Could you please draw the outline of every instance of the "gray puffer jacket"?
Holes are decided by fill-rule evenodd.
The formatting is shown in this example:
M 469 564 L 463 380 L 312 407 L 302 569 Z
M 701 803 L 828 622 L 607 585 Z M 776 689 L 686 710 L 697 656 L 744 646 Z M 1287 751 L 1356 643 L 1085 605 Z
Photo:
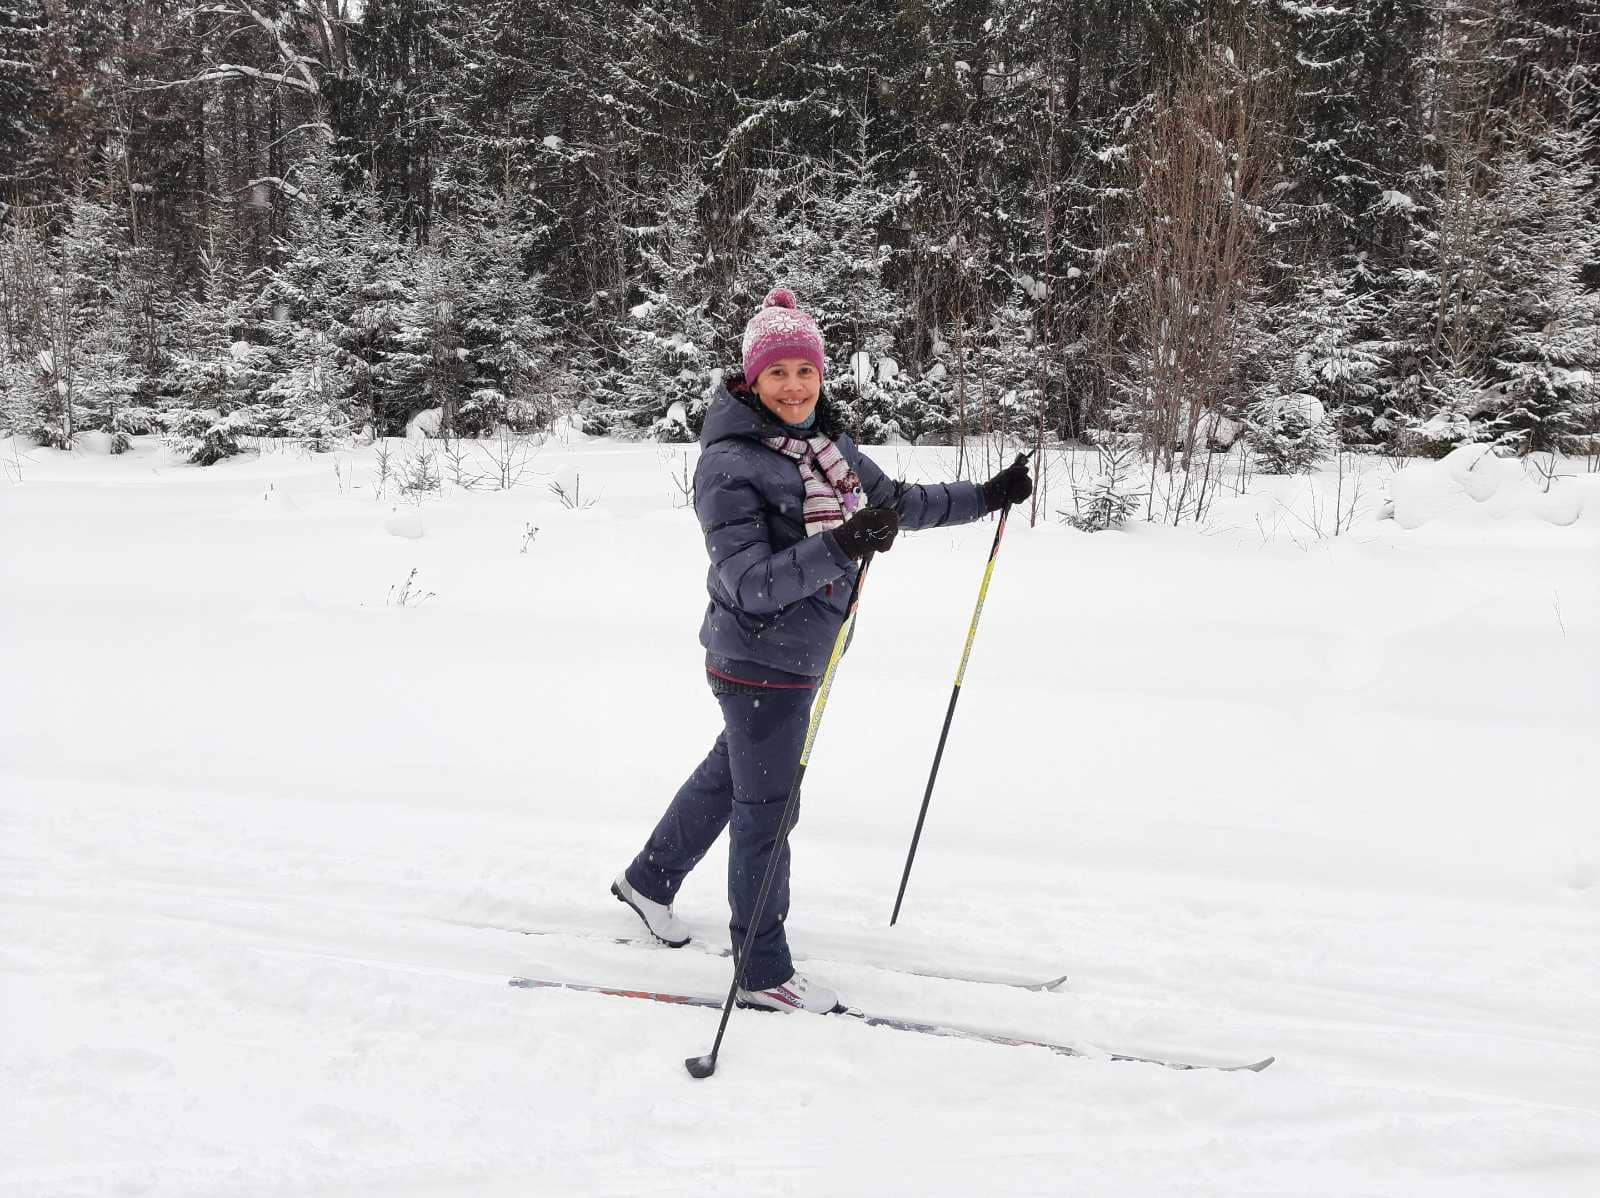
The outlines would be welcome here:
M 858 564 L 844 554 L 830 532 L 806 537 L 803 522 L 803 484 L 795 462 L 761 442 L 786 430 L 751 393 L 723 385 L 709 408 L 700 439 L 702 450 L 695 474 L 695 506 L 711 561 L 707 582 L 710 599 L 699 639 L 711 656 L 813 678 L 821 675 L 852 596 Z M 977 484 L 914 485 L 899 488 L 845 436 L 828 434 L 857 473 L 871 505 L 895 507 L 904 530 L 972 522 L 989 511 Z M 826 431 L 825 399 L 819 407 L 819 431 Z

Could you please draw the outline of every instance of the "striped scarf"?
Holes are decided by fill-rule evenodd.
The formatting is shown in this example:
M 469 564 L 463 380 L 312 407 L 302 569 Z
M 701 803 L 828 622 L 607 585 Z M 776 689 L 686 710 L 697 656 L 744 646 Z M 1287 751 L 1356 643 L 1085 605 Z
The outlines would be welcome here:
M 857 475 L 832 440 L 820 435 L 804 439 L 782 435 L 763 438 L 763 444 L 796 461 L 804 486 L 803 515 L 807 537 L 838 527 L 866 501 Z M 821 478 L 815 468 L 820 466 Z

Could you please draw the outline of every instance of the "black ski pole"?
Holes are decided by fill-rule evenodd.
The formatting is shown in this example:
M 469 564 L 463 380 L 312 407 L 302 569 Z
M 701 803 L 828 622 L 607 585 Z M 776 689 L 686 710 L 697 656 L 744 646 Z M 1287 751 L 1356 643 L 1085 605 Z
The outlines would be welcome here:
M 981 585 L 931 769 L 925 793 L 916 823 L 889 926 L 894 926 L 898 918 L 933 791 L 956 706 L 995 564 L 1012 505 L 1008 501 L 1003 507 Z M 1031 455 L 1023 452 L 1012 465 L 1025 464 Z
M 829 660 L 812 707 L 807 731 L 791 787 L 780 822 L 779 834 L 766 870 L 746 933 L 735 963 L 732 982 L 724 1005 L 714 1043 L 709 1053 L 685 1059 L 685 1068 L 694 1078 L 706 1078 L 713 1074 L 739 986 L 743 980 L 748 955 L 763 916 L 773 881 L 792 826 L 803 779 L 831 688 L 835 673 L 856 616 L 868 570 L 875 552 L 869 550 L 864 556 L 849 609 L 836 636 Z

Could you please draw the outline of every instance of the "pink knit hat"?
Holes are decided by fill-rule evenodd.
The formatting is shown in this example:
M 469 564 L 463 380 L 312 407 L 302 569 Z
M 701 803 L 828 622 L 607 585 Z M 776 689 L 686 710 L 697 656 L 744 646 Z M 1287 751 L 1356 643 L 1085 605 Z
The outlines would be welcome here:
M 744 379 L 751 384 L 768 365 L 786 358 L 802 358 L 813 364 L 821 377 L 825 375 L 824 347 L 821 334 L 813 317 L 797 308 L 795 295 L 785 287 L 776 287 L 766 296 L 761 309 L 746 325 L 742 345 Z

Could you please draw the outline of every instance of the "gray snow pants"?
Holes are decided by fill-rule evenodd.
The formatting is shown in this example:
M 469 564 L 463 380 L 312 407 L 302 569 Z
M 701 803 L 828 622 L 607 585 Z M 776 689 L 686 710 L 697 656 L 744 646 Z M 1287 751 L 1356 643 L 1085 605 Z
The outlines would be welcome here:
M 688 872 L 703 858 L 726 826 L 730 828 L 728 883 L 731 941 L 736 958 L 747 935 L 761 884 L 773 852 L 808 724 L 813 691 L 809 689 L 776 689 L 757 694 L 719 695 L 725 725 L 708 754 L 680 788 L 643 849 L 626 870 L 627 881 L 641 896 L 670 905 Z M 755 929 L 743 985 L 749 989 L 766 989 L 787 981 L 794 971 L 783 927 L 789 906 L 789 849 L 785 846 L 759 927 Z

